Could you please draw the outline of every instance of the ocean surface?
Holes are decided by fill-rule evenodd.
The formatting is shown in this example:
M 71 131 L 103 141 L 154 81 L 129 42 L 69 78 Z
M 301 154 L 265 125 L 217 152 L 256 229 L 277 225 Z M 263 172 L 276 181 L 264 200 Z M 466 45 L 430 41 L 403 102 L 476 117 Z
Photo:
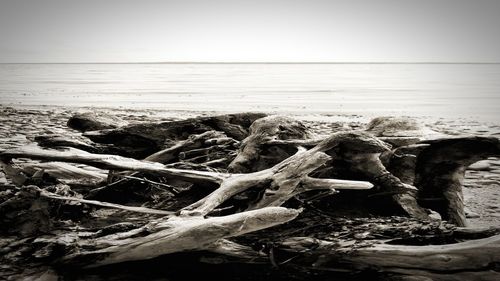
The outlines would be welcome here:
M 282 113 L 297 113 L 429 116 L 451 118 L 469 118 L 500 122 L 500 64 L 0 64 L 0 104 L 18 106 L 92 106 L 117 108 L 231 112 L 240 111 L 260 111 Z

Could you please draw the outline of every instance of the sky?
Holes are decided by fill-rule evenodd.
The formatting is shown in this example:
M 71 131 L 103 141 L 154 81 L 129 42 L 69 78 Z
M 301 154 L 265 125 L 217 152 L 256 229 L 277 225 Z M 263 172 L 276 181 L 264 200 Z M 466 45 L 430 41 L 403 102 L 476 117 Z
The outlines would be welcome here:
M 500 0 L 288 0 L 80 0 L 0 0 L 0 62 L 232 62 L 500 62 Z

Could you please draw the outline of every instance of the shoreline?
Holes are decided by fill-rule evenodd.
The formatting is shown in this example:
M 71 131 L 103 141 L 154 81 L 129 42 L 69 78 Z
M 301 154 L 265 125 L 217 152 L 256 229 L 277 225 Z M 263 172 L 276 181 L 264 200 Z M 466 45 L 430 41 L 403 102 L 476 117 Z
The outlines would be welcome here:
M 237 109 L 229 110 L 178 109 L 174 108 L 148 107 L 139 106 L 135 107 L 129 107 L 122 105 L 109 106 L 79 105 L 35 104 L 22 104 L 4 103 L 0 102 L 0 108 L 10 108 L 22 110 L 70 110 L 76 112 L 92 111 L 115 112 L 121 114 L 130 113 L 128 114 L 142 115 L 146 114 L 163 118 L 185 118 L 197 116 L 209 115 L 228 114 L 242 112 L 248 112 L 265 113 L 271 115 L 280 115 L 291 116 L 300 120 L 308 121 L 337 122 L 345 122 L 354 119 L 367 123 L 375 117 L 388 116 L 404 117 L 417 119 L 427 124 L 437 122 L 451 122 L 455 123 L 459 121 L 467 122 L 469 124 L 478 123 L 493 127 L 500 126 L 500 122 L 485 117 L 469 116 L 450 116 L 444 115 L 438 116 L 427 114 L 401 114 L 398 112 L 346 112 L 332 110 L 331 112 L 324 111 L 304 110 L 275 110 L 255 109 L 241 110 Z

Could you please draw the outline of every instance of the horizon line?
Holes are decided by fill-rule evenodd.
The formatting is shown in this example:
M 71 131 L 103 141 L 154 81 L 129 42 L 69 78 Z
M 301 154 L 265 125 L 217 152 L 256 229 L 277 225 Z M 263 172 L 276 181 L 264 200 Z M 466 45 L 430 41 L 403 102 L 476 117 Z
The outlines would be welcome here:
M 467 61 L 461 62 L 439 61 L 397 61 L 393 62 L 389 61 L 386 62 L 382 61 L 327 61 L 323 62 L 309 61 L 240 61 L 242 62 L 234 61 L 146 61 L 142 62 L 0 62 L 0 64 L 500 64 L 500 62 L 483 62 Z

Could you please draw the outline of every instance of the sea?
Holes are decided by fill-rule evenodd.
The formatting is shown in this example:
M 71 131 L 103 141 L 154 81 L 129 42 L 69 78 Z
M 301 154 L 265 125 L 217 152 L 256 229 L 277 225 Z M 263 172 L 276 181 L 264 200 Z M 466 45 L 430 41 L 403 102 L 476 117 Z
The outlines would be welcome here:
M 341 114 L 425 116 L 452 118 L 469 118 L 500 123 L 500 64 L 448 63 L 435 64 L 417 63 L 198 63 L 125 63 L 67 64 L 0 64 L 0 104 L 4 106 L 51 106 L 74 107 L 100 107 L 134 109 L 154 109 L 178 111 L 210 111 L 223 112 L 256 111 L 280 113 L 336 115 Z

